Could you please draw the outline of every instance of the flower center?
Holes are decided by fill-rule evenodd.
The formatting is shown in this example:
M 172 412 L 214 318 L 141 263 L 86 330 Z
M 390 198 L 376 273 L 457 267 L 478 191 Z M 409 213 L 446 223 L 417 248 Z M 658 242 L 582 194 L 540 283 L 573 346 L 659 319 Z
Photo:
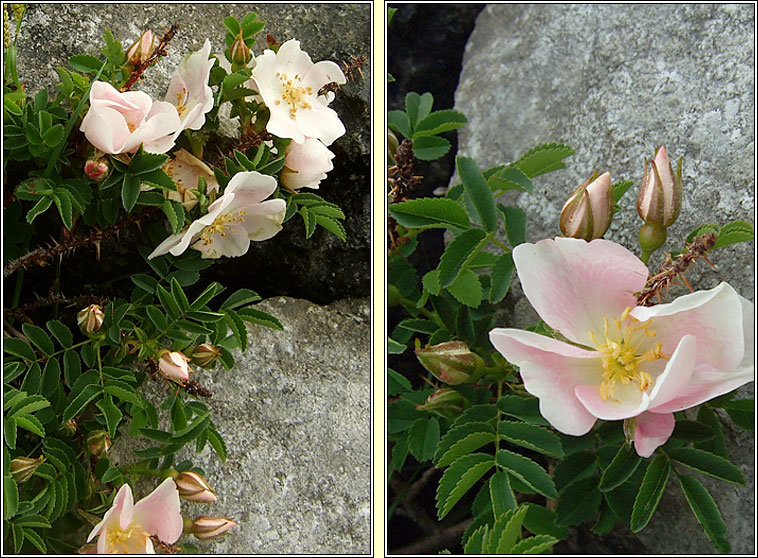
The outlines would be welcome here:
M 215 218 L 212 224 L 206 227 L 205 228 L 202 233 L 200 239 L 206 245 L 213 244 L 213 235 L 218 234 L 223 238 L 227 236 L 227 230 L 235 223 L 244 223 L 247 212 L 243 210 L 239 210 L 235 213 L 224 213 Z
M 124 530 L 107 531 L 106 538 L 106 548 L 108 553 L 125 554 L 139 553 L 144 552 L 146 540 L 150 535 L 142 529 L 140 525 L 132 523 Z
M 620 319 L 614 318 L 612 325 L 608 318 L 604 318 L 604 342 L 598 342 L 593 332 L 589 332 L 591 338 L 602 355 L 603 376 L 604 380 L 600 387 L 600 395 L 603 400 L 614 399 L 614 392 L 617 381 L 623 384 L 636 383 L 641 391 L 647 390 L 653 383 L 653 377 L 643 369 L 643 363 L 650 363 L 662 358 L 666 359 L 670 358 L 662 352 L 662 343 L 650 341 L 657 333 L 649 328 L 653 320 L 642 322 L 628 315 L 632 307 L 627 307 L 622 314 Z M 653 348 L 647 348 L 652 344 Z
M 307 101 L 307 96 L 314 94 L 311 87 L 306 88 L 301 86 L 301 79 L 297 73 L 293 79 L 288 79 L 287 75 L 282 73 L 277 72 L 276 75 L 282 83 L 283 91 L 281 98 L 276 100 L 275 104 L 279 106 L 283 100 L 289 106 L 290 116 L 294 119 L 298 108 L 309 109 L 313 107 Z
M 186 104 L 189 96 L 186 88 L 182 87 L 182 89 L 177 93 L 177 97 L 176 108 L 179 115 L 181 117 L 186 109 Z

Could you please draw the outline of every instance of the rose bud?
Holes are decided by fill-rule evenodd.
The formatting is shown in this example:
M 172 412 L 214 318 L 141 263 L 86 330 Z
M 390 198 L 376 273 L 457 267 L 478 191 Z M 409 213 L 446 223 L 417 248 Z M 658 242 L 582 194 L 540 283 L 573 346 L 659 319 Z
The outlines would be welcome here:
M 640 229 L 639 240 L 642 251 L 641 261 L 647 262 L 649 256 L 665 243 L 667 235 L 666 228 L 673 224 L 677 219 L 681 209 L 682 199 L 682 181 L 681 176 L 682 158 L 680 158 L 676 175 L 675 175 L 665 148 L 661 146 L 657 151 L 652 161 L 645 160 L 644 176 L 640 188 L 637 201 L 637 212 L 646 223 Z
M 80 329 L 84 334 L 89 335 L 99 331 L 103 323 L 105 315 L 100 305 L 93 304 L 78 312 L 77 317 L 77 322 Z
M 111 169 L 108 160 L 104 157 L 97 158 L 90 158 L 85 162 L 84 171 L 87 176 L 92 180 L 99 182 L 103 181 L 109 174 Z
M 415 353 L 419 361 L 426 370 L 433 374 L 435 378 L 450 385 L 456 385 L 464 383 L 473 383 L 481 377 L 484 367 L 484 362 L 480 356 L 470 351 L 467 345 L 461 341 L 449 341 L 424 349 L 416 349 Z
M 188 381 L 190 369 L 187 363 L 190 359 L 181 352 L 171 351 L 163 351 L 158 363 L 159 372 L 166 378 L 181 385 Z
M 233 527 L 237 525 L 235 521 L 222 517 L 218 517 L 200 516 L 195 518 L 192 524 L 192 532 L 197 539 L 204 540 L 208 540 L 216 538 L 224 533 Z
M 154 36 L 152 30 L 145 30 L 140 36 L 128 49 L 126 55 L 127 64 L 134 66 L 144 63 L 152 54 L 154 49 Z
M 423 410 L 437 414 L 444 418 L 453 419 L 459 416 L 471 403 L 463 395 L 451 388 L 446 387 L 437 390 L 429 396 L 423 405 L 417 405 L 415 409 Z
M 92 431 L 87 438 L 86 444 L 91 454 L 97 457 L 101 457 L 107 453 L 111 446 L 111 440 L 107 432 L 103 430 Z
M 174 480 L 180 497 L 188 501 L 201 502 L 215 502 L 217 499 L 214 491 L 203 477 L 198 473 L 191 471 L 187 471 L 178 475 Z
M 18 483 L 26 482 L 33 475 L 36 470 L 45 460 L 44 456 L 40 456 L 39 458 L 33 458 L 22 456 L 11 459 L 10 472 L 13 479 Z
M 565 236 L 583 239 L 587 241 L 602 237 L 608 229 L 612 220 L 614 201 L 610 174 L 607 172 L 596 178 L 592 177 L 576 189 L 563 206 L 560 218 L 560 228 Z
M 252 58 L 252 54 L 249 48 L 246 44 L 242 36 L 238 36 L 230 47 L 229 54 L 230 61 L 236 68 L 244 68 Z
M 285 165 L 280 177 L 280 182 L 293 191 L 301 188 L 307 188 L 318 189 L 320 183 L 334 167 L 332 161 L 334 155 L 320 140 L 307 137 L 303 143 L 290 142 L 285 152 Z
M 191 359 L 193 363 L 204 368 L 209 368 L 214 364 L 220 354 L 220 349 L 208 343 L 203 343 L 195 348 L 192 352 Z

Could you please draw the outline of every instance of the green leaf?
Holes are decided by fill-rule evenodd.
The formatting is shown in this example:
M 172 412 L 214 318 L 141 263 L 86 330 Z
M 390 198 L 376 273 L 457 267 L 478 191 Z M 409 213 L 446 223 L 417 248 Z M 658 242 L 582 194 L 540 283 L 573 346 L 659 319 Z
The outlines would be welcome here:
M 45 212 L 53 203 L 53 198 L 45 196 L 38 201 L 28 212 L 26 216 L 26 221 L 31 224 L 37 216 Z
M 671 438 L 687 441 L 702 442 L 714 439 L 716 435 L 713 429 L 709 426 L 696 421 L 684 420 L 677 420 L 674 431 Z
M 388 337 L 387 342 L 387 350 L 388 354 L 400 354 L 404 353 L 407 347 L 403 344 L 399 343 L 391 338 Z
M 63 412 L 61 420 L 64 422 L 73 418 L 81 412 L 86 406 L 89 403 L 102 393 L 100 385 L 90 384 L 85 387 L 73 398 Z
M 626 481 L 635 471 L 642 461 L 631 444 L 623 444 L 619 449 L 612 461 L 603 473 L 599 486 L 600 490 L 606 492 L 614 489 Z
M 184 223 L 184 211 L 179 212 L 171 200 L 166 199 L 162 202 L 161 207 L 162 212 L 165 214 L 171 227 L 172 234 L 178 234 Z
M 240 347 L 243 351 L 246 350 L 247 344 L 247 329 L 242 319 L 238 313 L 228 308 L 225 312 L 225 316 L 226 322 L 229 326 L 238 342 Z
M 18 426 L 35 434 L 38 436 L 43 437 L 45 436 L 45 430 L 41 422 L 33 415 L 25 415 L 23 416 L 18 416 L 14 417 Z
M 433 112 L 416 124 L 413 139 L 426 135 L 434 135 L 460 128 L 467 123 L 466 117 L 461 113 L 454 110 L 442 110 Z
M 696 478 L 686 475 L 679 475 L 679 481 L 686 499 L 698 521 L 702 526 L 709 539 L 717 550 L 722 553 L 731 553 L 731 547 L 726 535 L 727 529 L 717 506 L 709 492 Z
M 151 171 L 140 174 L 138 178 L 140 182 L 167 191 L 177 191 L 177 186 L 169 176 L 161 169 L 156 169 Z
M 54 148 L 63 140 L 64 136 L 64 128 L 62 124 L 58 123 L 53 126 L 43 134 L 43 138 L 45 145 L 49 148 Z
M 3 483 L 4 501 L 3 500 L 4 518 L 7 520 L 11 518 L 15 515 L 18 508 L 19 498 L 19 494 L 17 484 L 15 480 L 9 476 L 5 476 L 3 479 Z
M 131 211 L 135 205 L 140 193 L 140 181 L 139 177 L 129 174 L 125 174 L 124 176 L 121 194 L 122 205 L 127 212 Z
M 111 438 L 115 437 L 118 425 L 123 417 L 123 415 L 116 405 L 114 404 L 110 395 L 106 394 L 103 399 L 99 400 L 96 405 L 104 415 L 108 432 Z
M 387 391 L 390 396 L 399 394 L 407 391 L 411 391 L 412 386 L 409 380 L 399 373 L 389 367 L 387 370 Z
M 488 550 L 493 554 L 510 554 L 515 543 L 520 534 L 524 519 L 528 508 L 525 506 L 520 506 L 514 510 L 509 510 L 502 516 L 497 519 L 493 527 Z
M 393 130 L 398 132 L 406 138 L 411 138 L 411 125 L 408 116 L 404 111 L 396 110 L 392 110 L 387 112 L 388 127 Z
M 206 430 L 208 438 L 208 441 L 218 456 L 223 462 L 227 459 L 228 455 L 226 445 L 223 439 L 217 431 L 212 422 Z
M 441 257 L 438 267 L 438 278 L 439 284 L 443 287 L 448 287 L 457 279 L 464 270 L 469 262 L 476 254 L 491 238 L 492 234 L 487 234 L 480 229 L 469 229 L 462 233 L 449 243 Z
M 456 158 L 457 168 L 462 181 L 465 192 L 469 197 L 476 211 L 479 221 L 487 232 L 493 232 L 498 230 L 498 222 L 495 205 L 491 192 L 477 164 L 474 159 L 460 156 Z
M 178 319 L 182 313 L 178 303 L 168 291 L 160 284 L 156 288 L 156 293 L 163 307 L 170 315 L 174 319 Z
M 78 54 L 70 57 L 69 62 L 70 66 L 75 70 L 84 73 L 97 73 L 103 64 L 101 60 L 94 56 L 86 54 Z
M 752 227 L 747 221 L 737 220 L 722 226 L 713 249 L 745 241 L 755 240 L 755 235 Z
M 489 528 L 488 525 L 482 525 L 473 532 L 466 541 L 464 545 L 464 553 L 468 555 L 479 555 L 483 553 L 484 538 L 488 533 Z
M 236 311 L 237 313 L 243 320 L 281 331 L 284 331 L 284 326 L 277 318 L 267 313 L 253 308 L 249 307 L 247 308 L 243 308 Z
M 750 431 L 754 431 L 755 415 L 755 405 L 754 398 L 748 398 L 750 399 L 731 400 L 720 406 L 726 410 L 730 417 L 736 424 L 742 428 Z
M 491 284 L 489 298 L 489 302 L 496 304 L 502 300 L 508 292 L 515 269 L 513 258 L 511 253 L 505 253 L 499 257 L 492 269 L 491 276 Z
M 490 498 L 492 505 L 492 511 L 495 517 L 499 516 L 510 510 L 516 509 L 517 503 L 510 485 L 508 473 L 497 469 L 490 479 L 489 489 L 490 493 Z
M 253 291 L 248 289 L 240 289 L 227 298 L 219 307 L 219 311 L 223 311 L 227 309 L 232 309 L 261 300 L 261 297 Z
M 509 243 L 514 247 L 525 242 L 526 232 L 526 215 L 523 209 L 516 207 L 506 207 L 498 204 L 498 208 L 504 216 L 506 233 Z
M 433 417 L 429 419 L 422 419 L 415 422 L 408 434 L 408 447 L 410 451 L 419 462 L 431 461 L 439 441 L 440 431 L 440 426 L 438 420 Z
M 441 288 L 439 278 L 439 270 L 435 269 L 425 274 L 422 280 L 423 288 L 431 294 L 435 295 L 439 295 Z
M 81 373 L 81 362 L 78 354 L 74 351 L 66 351 L 63 356 L 63 360 L 64 380 L 67 386 L 72 387 L 80 375 Z
M 697 417 L 697 421 L 711 428 L 715 435 L 713 439 L 705 442 L 698 442 L 694 444 L 695 448 L 705 450 L 723 457 L 727 457 L 726 445 L 720 421 L 713 410 L 707 405 L 701 405 L 698 410 Z
M 545 426 L 549 426 L 549 424 L 542 416 L 539 411 L 539 400 L 534 397 L 525 397 L 513 394 L 509 394 L 501 397 L 497 403 L 497 408 L 505 414 L 520 419 L 525 422 Z
M 593 453 L 587 452 L 576 452 L 568 456 L 556 465 L 553 478 L 557 488 L 560 491 L 572 483 L 587 477 L 593 474 L 597 466 L 597 458 Z
M 441 468 L 449 465 L 461 457 L 468 454 L 497 439 L 494 428 L 490 425 L 482 422 L 469 422 L 450 429 L 440 441 L 435 456 L 435 467 Z
M 62 348 L 66 349 L 71 347 L 73 343 L 73 335 L 67 326 L 58 320 L 49 320 L 46 324 L 47 328 L 58 341 Z
M 557 498 L 558 494 L 555 488 L 553 481 L 541 466 L 527 457 L 505 450 L 500 450 L 497 454 L 497 463 L 516 478 L 524 483 L 529 487 L 543 495 L 549 498 Z
M 22 528 L 24 538 L 34 545 L 42 554 L 47 554 L 47 547 L 44 541 L 40 535 L 35 531 L 31 529 L 27 528 Z
M 614 203 L 618 203 L 621 198 L 635 183 L 634 181 L 630 180 L 623 180 L 613 185 L 612 190 L 613 188 Z
M 175 277 L 172 277 L 171 282 L 171 293 L 172 297 L 178 304 L 183 314 L 185 313 L 190 309 L 189 302 L 186 295 L 182 289 L 181 286 Z
M 11 337 L 3 338 L 3 347 L 5 352 L 11 355 L 13 355 L 29 361 L 36 361 L 36 355 L 34 351 L 27 343 L 20 339 Z
M 140 397 L 132 387 L 125 383 L 117 380 L 109 380 L 105 384 L 104 391 L 108 394 L 115 396 L 123 401 L 131 403 L 139 407 L 142 407 L 142 400 Z
M 130 174 L 137 175 L 148 173 L 161 168 L 168 160 L 170 156 L 163 154 L 158 154 L 143 152 L 139 152 L 133 156 L 129 164 L 128 169 Z
M 598 479 L 595 475 L 572 483 L 563 490 L 555 510 L 557 524 L 564 526 L 578 525 L 592 519 L 598 511 L 603 496 L 598 489 Z
M 422 136 L 413 140 L 413 144 L 412 149 L 415 157 L 420 160 L 427 161 L 435 160 L 441 157 L 447 153 L 451 146 L 450 142 L 445 138 L 437 136 Z
M 41 328 L 32 324 L 24 323 L 22 326 L 22 330 L 25 336 L 36 346 L 47 355 L 51 355 L 55 351 L 55 347 L 52 341 L 45 331 Z
M 422 95 L 414 92 L 410 92 L 406 94 L 405 101 L 405 106 L 411 127 L 415 128 L 417 123 L 425 119 L 430 112 L 433 104 L 433 98 L 432 94 L 427 92 Z
M 522 171 L 518 168 L 513 166 L 509 166 L 487 178 L 488 187 L 494 192 L 514 190 L 518 190 L 532 193 L 534 188 L 530 178 Z
M 464 456 L 453 462 L 443 475 L 438 486 L 436 497 L 439 520 L 443 519 L 466 492 L 495 464 L 491 455 L 479 453 Z
M 404 202 L 396 203 L 389 205 L 389 212 L 400 225 L 407 227 L 418 227 L 427 226 L 434 227 L 467 229 L 471 226 L 465 210 L 458 202 L 445 198 L 421 198 Z
M 552 546 L 559 542 L 560 540 L 548 535 L 536 535 L 536 536 L 524 538 L 514 545 L 510 550 L 510 554 L 543 554 Z
M 657 455 L 649 464 L 642 482 L 636 497 L 632 511 L 630 527 L 633 532 L 638 532 L 644 528 L 649 522 L 659 503 L 667 483 L 670 471 L 670 465 L 668 459 L 663 455 Z
M 500 421 L 498 428 L 498 434 L 507 440 L 512 443 L 558 459 L 563 459 L 564 453 L 559 437 L 551 431 L 536 425 L 526 423 L 509 421 Z
M 73 208 L 71 199 L 67 190 L 63 189 L 59 189 L 54 193 L 52 194 L 52 198 L 61 217 L 62 222 L 66 229 L 71 229 L 73 222 Z
M 41 383 L 41 369 L 38 363 L 34 363 L 27 372 L 21 385 L 21 390 L 33 394 L 38 393 Z
M 568 537 L 569 532 L 568 528 L 557 524 L 555 512 L 544 507 L 533 503 L 526 503 L 528 510 L 524 522 L 524 527 L 534 534 L 537 535 L 543 534 L 550 535 L 559 539 L 564 539 Z
M 685 447 L 681 447 L 667 452 L 670 458 L 686 466 L 703 473 L 725 481 L 744 486 L 746 481 L 744 476 L 739 469 L 725 458 L 703 450 Z
M 464 269 L 452 285 L 446 288 L 459 302 L 473 308 L 479 307 L 483 296 L 483 290 L 477 275 L 472 271 L 468 269 Z
M 575 153 L 573 149 L 565 145 L 556 143 L 551 143 L 538 146 L 530 150 L 521 157 L 514 165 L 524 172 L 530 178 L 560 169 L 565 168 L 565 163 L 562 162 L 563 159 Z
M 60 384 L 62 379 L 60 365 L 57 358 L 50 358 L 46 363 L 42 374 L 41 391 L 41 394 L 50 399 Z
M 130 276 L 131 281 L 138 287 L 143 290 L 151 294 L 155 294 L 155 289 L 158 283 L 154 278 L 146 274 L 138 274 Z
M 223 21 L 224 26 L 229 30 L 232 35 L 236 35 L 240 34 L 241 28 L 238 21 L 234 16 L 227 16 Z
M 15 449 L 16 445 L 17 435 L 17 423 L 15 417 L 7 417 L 3 422 L 4 436 L 4 440 L 7 446 L 11 449 Z

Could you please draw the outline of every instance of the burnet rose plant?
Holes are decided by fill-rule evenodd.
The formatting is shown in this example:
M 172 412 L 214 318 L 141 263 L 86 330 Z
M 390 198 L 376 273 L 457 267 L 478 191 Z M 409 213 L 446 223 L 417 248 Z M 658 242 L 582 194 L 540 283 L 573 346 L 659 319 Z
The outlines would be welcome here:
M 61 82 L 55 93 L 43 89 L 30 98 L 17 72 L 15 37 L 22 28 L 23 8 L 4 8 L 6 27 L 4 86 L 4 160 L 8 162 L 4 216 L 7 289 L 4 376 L 4 439 L 6 544 L 16 552 L 93 553 L 170 553 L 199 550 L 190 540 L 209 541 L 236 527 L 236 520 L 206 510 L 194 518 L 182 514 L 180 498 L 211 507 L 218 499 L 211 483 L 190 459 L 178 460 L 176 455 L 187 443 L 200 452 L 207 444 L 224 461 L 227 449 L 212 420 L 211 392 L 202 384 L 212 368 L 234 369 L 233 348 L 245 349 L 250 342 L 246 321 L 282 330 L 279 320 L 253 306 L 261 297 L 248 287 L 219 296 L 226 288 L 213 280 L 200 285 L 200 273 L 218 259 L 244 257 L 252 242 L 263 242 L 277 235 L 297 213 L 309 238 L 318 226 L 345 240 L 341 208 L 310 191 L 329 178 L 334 154 L 327 148 L 346 133 L 339 114 L 330 105 L 348 78 L 332 61 L 313 62 L 295 38 L 280 44 L 269 34 L 265 50 L 255 45 L 264 24 L 252 12 L 241 19 L 226 17 L 226 48 L 214 37 L 197 37 L 198 50 L 184 53 L 160 99 L 139 89 L 172 46 L 176 25 L 162 34 L 146 29 L 126 47 L 107 30 L 101 52 L 76 55 L 57 71 Z M 54 271 L 53 288 L 36 276 L 46 266 L 88 251 L 103 264 L 116 256 L 114 245 L 136 255 L 125 275 L 114 277 L 93 268 L 95 287 L 71 283 L 59 262 L 47 268 Z M 109 458 L 114 441 L 124 435 L 144 437 L 144 449 L 121 464 Z M 160 386 L 164 399 L 158 403 L 142 394 L 146 381 Z M 217 133 L 222 117 L 237 127 L 235 138 L 224 138 Z M 133 490 L 140 493 L 145 485 L 155 490 L 134 504 Z M 71 537 L 84 522 L 88 540 Z M 16 21 L 16 34 L 10 34 L 10 20 Z
M 451 146 L 444 133 L 465 125 L 465 116 L 453 110 L 435 110 L 432 95 L 408 92 L 403 107 L 388 112 L 388 365 L 388 534 L 408 546 L 389 547 L 390 552 L 445 552 L 456 554 L 530 554 L 564 550 L 556 544 L 572 537 L 571 529 L 587 524 L 578 537 L 602 536 L 622 527 L 637 533 L 653 521 L 664 491 L 674 477 L 709 540 L 719 552 L 730 552 L 728 529 L 710 492 L 692 471 L 744 487 L 745 475 L 731 460 L 724 427 L 754 429 L 754 400 L 736 392 L 754 380 L 754 307 L 725 276 L 710 284 L 696 285 L 686 273 L 695 265 L 717 264 L 722 247 L 754 239 L 752 225 L 744 221 L 699 226 L 685 238 L 666 240 L 682 209 L 688 186 L 682 179 L 682 159 L 672 166 L 666 147 L 659 146 L 651 160 L 640 161 L 639 179 L 614 182 L 610 173 L 598 168 L 582 185 L 568 185 L 554 238 L 528 239 L 527 214 L 502 194 L 534 195 L 539 176 L 562 169 L 574 151 L 565 144 L 548 143 L 532 148 L 515 160 L 483 169 L 470 157 L 455 156 L 455 179 L 447 189 L 425 178 L 422 163 L 440 158 Z M 637 211 L 642 220 L 638 246 L 619 245 L 611 224 L 636 181 Z M 514 313 L 508 293 L 515 277 L 540 320 L 524 329 L 508 324 Z M 438 259 L 433 258 L 437 244 L 426 240 L 443 230 L 445 247 Z M 436 519 L 425 497 L 434 492 Z M 653 263 L 657 249 L 668 250 Z

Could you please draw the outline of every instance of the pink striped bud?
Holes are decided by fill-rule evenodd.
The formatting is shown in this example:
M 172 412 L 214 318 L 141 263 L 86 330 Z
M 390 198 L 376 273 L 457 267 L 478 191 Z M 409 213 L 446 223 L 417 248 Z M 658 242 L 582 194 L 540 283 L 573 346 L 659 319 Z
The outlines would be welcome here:
M 197 539 L 205 540 L 215 539 L 233 527 L 237 525 L 235 521 L 222 517 L 199 516 L 193 521 L 192 528 L 192 532 Z
M 593 176 L 575 190 L 565 203 L 562 209 L 560 219 L 560 228 L 565 236 L 583 239 L 587 241 L 602 237 L 608 229 L 612 220 L 614 204 L 610 174 L 607 172 L 596 178 L 597 171 Z
M 661 146 L 657 151 L 652 161 L 645 160 L 644 176 L 641 184 L 637 201 L 637 212 L 645 222 L 664 227 L 669 227 L 675 222 L 679 215 L 682 203 L 682 181 L 681 177 L 682 159 L 680 158 L 676 175 L 675 175 L 665 148 Z
M 217 499 L 215 493 L 203 476 L 193 471 L 185 471 L 177 476 L 174 480 L 180 497 L 188 501 L 201 502 L 215 502 Z

